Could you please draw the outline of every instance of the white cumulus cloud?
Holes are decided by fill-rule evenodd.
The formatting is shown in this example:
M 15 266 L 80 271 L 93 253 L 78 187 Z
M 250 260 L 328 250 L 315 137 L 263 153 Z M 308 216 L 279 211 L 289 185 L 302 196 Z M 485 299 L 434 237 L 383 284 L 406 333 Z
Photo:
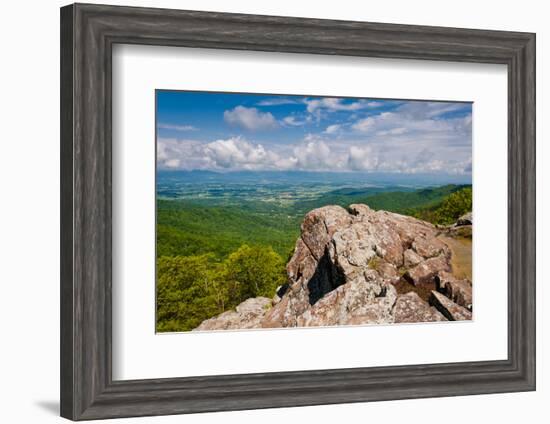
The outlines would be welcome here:
M 307 107 L 307 111 L 313 114 L 320 109 L 325 109 L 329 111 L 354 111 L 367 108 L 368 107 L 372 107 L 377 105 L 377 103 L 362 99 L 350 102 L 345 102 L 345 99 L 341 98 L 336 98 L 324 97 L 326 98 L 314 99 L 306 99 L 305 102 Z
M 275 97 L 271 98 L 265 99 L 257 103 L 258 106 L 276 106 L 293 104 L 297 104 L 301 103 L 299 99 L 298 98 L 280 97 Z
M 334 134 L 338 133 L 341 128 L 341 125 L 339 124 L 331 124 L 333 125 L 329 125 L 325 130 L 324 133 L 329 134 Z
M 204 154 L 216 167 L 223 168 L 232 168 L 255 169 L 268 166 L 279 157 L 274 153 L 265 149 L 261 144 L 253 144 L 240 138 L 231 138 L 224 140 L 219 140 L 209 143 L 204 146 Z
M 293 150 L 296 161 L 296 168 L 304 170 L 333 170 L 341 166 L 340 157 L 332 152 L 329 146 L 322 140 L 311 137 L 307 137 L 304 141 L 296 146 Z
M 356 111 L 348 115 L 358 115 L 352 119 L 342 120 L 340 116 L 323 126 L 315 122 L 314 115 L 306 111 L 302 114 L 292 113 L 278 122 L 272 114 L 241 106 L 226 111 L 223 116 L 227 122 L 251 131 L 278 127 L 281 132 L 293 132 L 291 137 L 277 137 L 278 133 L 262 134 L 261 142 L 240 137 L 204 140 L 200 141 L 170 138 L 159 138 L 157 144 L 157 161 L 159 168 L 172 169 L 253 170 L 357 171 L 370 172 L 428 173 L 470 174 L 472 169 L 472 121 L 471 110 L 463 104 L 439 102 L 401 102 L 390 110 L 375 114 L 373 110 L 361 110 L 369 107 L 370 103 L 362 100 L 352 101 L 345 99 L 303 99 L 309 111 L 323 111 L 325 118 L 328 110 L 335 111 L 342 109 Z M 297 128 L 307 119 L 315 124 Z M 302 129 L 310 131 L 304 135 Z
M 157 162 L 160 169 L 254 170 L 294 170 L 317 171 L 344 171 L 418 173 L 444 172 L 450 174 L 463 174 L 471 173 L 471 157 L 467 154 L 463 158 L 445 155 L 421 144 L 411 146 L 407 149 L 385 149 L 383 144 L 365 144 L 365 142 L 344 140 L 336 142 L 330 142 L 315 134 L 307 134 L 302 141 L 284 146 L 273 145 L 269 147 L 262 144 L 249 141 L 240 137 L 235 137 L 207 142 L 159 138 L 157 145 Z
M 379 161 L 378 156 L 374 153 L 372 148 L 369 146 L 362 147 L 358 146 L 351 146 L 349 150 L 348 159 L 348 165 L 351 170 L 362 171 L 370 171 L 375 170 L 378 166 Z
M 408 102 L 390 112 L 385 112 L 357 120 L 352 126 L 353 130 L 367 135 L 386 136 L 397 136 L 405 134 L 413 136 L 417 139 L 422 138 L 438 139 L 444 143 L 449 140 L 454 140 L 455 142 L 471 144 L 471 113 L 464 116 L 442 119 L 442 115 L 465 108 L 463 104 L 451 104 L 432 102 Z
M 270 112 L 262 112 L 255 108 L 250 108 L 243 106 L 236 106 L 235 108 L 224 112 L 224 120 L 228 123 L 251 131 L 267 129 L 271 129 L 278 126 L 277 120 L 275 118 Z
M 309 120 L 307 116 L 305 119 L 299 119 L 295 116 L 290 115 L 284 118 L 283 118 L 282 122 L 284 125 L 291 126 L 301 126 L 306 124 L 311 121 Z
M 211 164 L 203 158 L 203 144 L 199 141 L 171 138 L 157 138 L 157 163 L 160 168 L 175 169 L 203 169 L 209 167 Z

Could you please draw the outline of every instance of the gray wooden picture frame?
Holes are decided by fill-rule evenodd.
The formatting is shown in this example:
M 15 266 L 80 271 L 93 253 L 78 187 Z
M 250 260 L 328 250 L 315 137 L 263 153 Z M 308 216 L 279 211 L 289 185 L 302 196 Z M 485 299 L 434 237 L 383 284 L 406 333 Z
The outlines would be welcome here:
M 525 33 L 280 17 L 76 4 L 61 8 L 61 416 L 75 420 L 282 407 L 535 390 L 535 34 Z M 112 232 L 111 62 L 112 48 L 116 43 L 300 53 L 505 64 L 508 72 L 508 360 L 398 366 L 122 381 L 112 380 L 111 240 Z

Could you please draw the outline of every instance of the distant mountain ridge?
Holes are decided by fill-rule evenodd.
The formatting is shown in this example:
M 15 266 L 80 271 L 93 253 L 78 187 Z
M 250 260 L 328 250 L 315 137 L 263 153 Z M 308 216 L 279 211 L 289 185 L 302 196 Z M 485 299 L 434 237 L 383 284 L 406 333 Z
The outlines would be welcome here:
M 166 179 L 187 179 L 195 181 L 200 178 L 215 179 L 221 182 L 226 181 L 257 181 L 263 178 L 273 181 L 300 182 L 322 182 L 328 180 L 340 183 L 344 182 L 390 185 L 427 186 L 438 186 L 446 184 L 471 184 L 471 174 L 427 174 L 419 173 L 415 174 L 372 172 L 350 172 L 302 171 L 298 170 L 288 171 L 253 171 L 249 170 L 233 171 L 219 171 L 195 169 L 191 170 L 174 170 L 158 169 L 157 174 L 157 182 Z

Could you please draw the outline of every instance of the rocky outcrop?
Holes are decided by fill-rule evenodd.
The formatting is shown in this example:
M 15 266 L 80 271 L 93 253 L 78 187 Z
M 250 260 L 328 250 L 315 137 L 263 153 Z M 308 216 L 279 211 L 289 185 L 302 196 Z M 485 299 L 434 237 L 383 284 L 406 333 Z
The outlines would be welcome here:
M 294 253 L 287 266 L 288 284 L 278 289 L 273 299 L 262 298 L 249 299 L 238 306 L 235 311 L 226 312 L 202 323 L 196 330 L 210 330 L 232 328 L 263 328 L 418 322 L 466 319 L 471 308 L 471 290 L 468 298 L 467 283 L 449 279 L 451 268 L 451 250 L 438 236 L 442 230 L 428 223 L 411 217 L 383 211 L 374 211 L 364 204 L 350 205 L 348 210 L 338 206 L 328 206 L 313 210 L 306 215 L 301 226 L 301 234 L 296 243 Z M 440 285 L 432 294 L 432 306 L 415 292 L 398 294 L 396 288 L 403 280 L 412 287 L 427 285 L 435 290 L 437 281 Z M 449 301 L 439 300 L 439 296 Z
M 337 206 L 330 206 L 314 210 L 307 215 L 302 225 L 302 233 L 296 244 L 295 252 L 287 266 L 290 288 L 284 299 L 267 312 L 262 325 L 266 327 L 274 327 L 390 323 L 394 322 L 394 309 L 397 293 L 393 285 L 400 279 L 405 263 L 417 272 L 418 277 L 413 273 L 417 281 L 424 282 L 434 278 L 438 270 L 449 268 L 449 251 L 447 246 L 436 238 L 438 233 L 434 226 L 414 218 L 382 211 L 375 212 L 365 205 L 351 205 L 349 211 Z

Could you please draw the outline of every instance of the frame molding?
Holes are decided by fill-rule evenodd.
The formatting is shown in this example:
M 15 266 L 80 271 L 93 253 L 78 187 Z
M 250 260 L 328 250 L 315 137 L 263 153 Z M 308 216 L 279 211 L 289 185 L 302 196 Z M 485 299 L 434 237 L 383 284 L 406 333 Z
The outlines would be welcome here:
M 297 406 L 535 390 L 535 34 L 524 33 L 235 14 L 80 4 L 61 7 L 61 237 L 61 416 L 76 420 Z M 111 52 L 114 43 L 212 48 L 466 62 L 507 64 L 509 77 L 508 188 L 509 193 L 508 248 L 508 360 L 235 375 L 115 381 L 111 377 L 111 224 Z

